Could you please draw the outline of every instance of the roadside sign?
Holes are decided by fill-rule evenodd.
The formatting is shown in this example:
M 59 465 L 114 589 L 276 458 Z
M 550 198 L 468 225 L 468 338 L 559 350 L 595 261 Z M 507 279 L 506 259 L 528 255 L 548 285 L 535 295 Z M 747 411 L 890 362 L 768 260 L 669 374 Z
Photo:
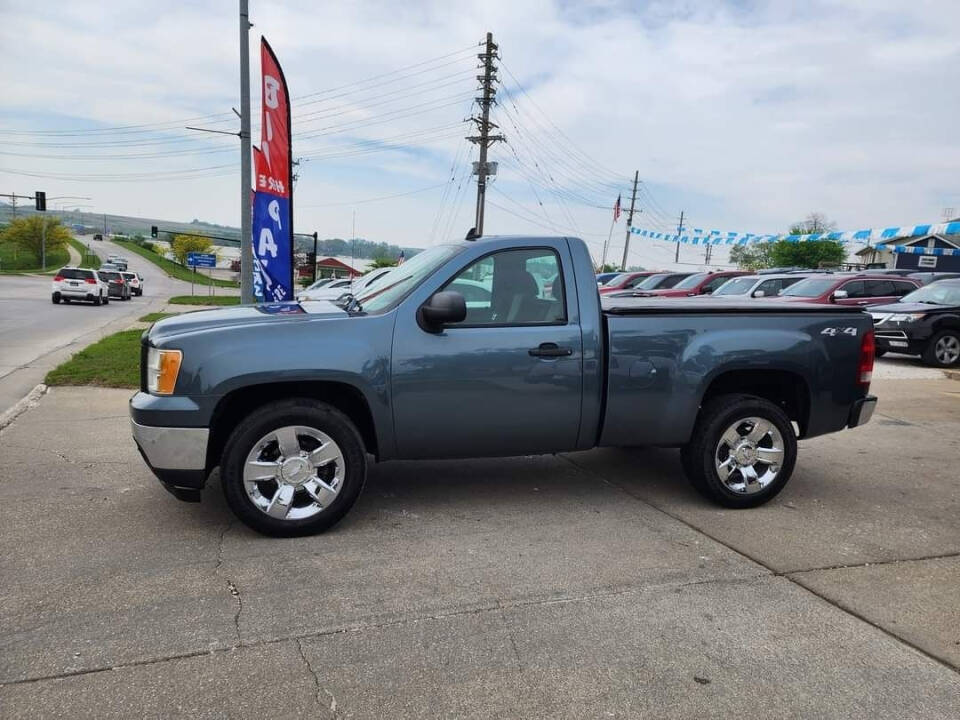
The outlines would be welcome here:
M 209 253 L 202 253 L 192 252 L 187 254 L 187 267 L 203 267 L 212 268 L 216 266 L 216 255 Z

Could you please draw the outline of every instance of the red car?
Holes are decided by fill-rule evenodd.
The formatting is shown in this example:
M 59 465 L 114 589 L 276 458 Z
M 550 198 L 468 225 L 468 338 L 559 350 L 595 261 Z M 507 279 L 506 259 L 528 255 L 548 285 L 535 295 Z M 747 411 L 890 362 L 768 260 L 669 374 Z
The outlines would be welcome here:
M 868 274 L 850 275 L 821 274 L 812 276 L 798 282 L 783 290 L 775 300 L 784 301 L 867 306 L 891 303 L 919 287 L 921 283 L 912 279 L 889 275 L 872 275 Z
M 707 272 L 691 274 L 670 288 L 645 291 L 640 294 L 644 296 L 667 297 L 690 297 L 700 295 L 710 294 L 731 278 L 750 274 L 744 271 L 720 271 L 711 273 Z
M 648 277 L 656 273 L 657 271 L 622 272 L 598 288 L 601 295 L 608 294 L 613 292 L 632 289 Z

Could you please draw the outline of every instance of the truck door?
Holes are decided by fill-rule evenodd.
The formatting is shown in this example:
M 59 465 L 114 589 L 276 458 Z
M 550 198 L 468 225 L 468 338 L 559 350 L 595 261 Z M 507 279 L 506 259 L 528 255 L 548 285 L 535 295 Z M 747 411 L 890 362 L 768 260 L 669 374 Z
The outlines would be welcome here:
M 467 299 L 467 319 L 432 335 L 417 324 L 415 308 L 401 307 L 394 333 L 391 382 L 398 453 L 404 458 L 513 455 L 571 449 L 576 446 L 582 393 L 582 343 L 570 255 L 564 242 L 554 247 L 527 247 L 498 250 L 474 260 L 445 280 L 439 289 L 458 291 Z

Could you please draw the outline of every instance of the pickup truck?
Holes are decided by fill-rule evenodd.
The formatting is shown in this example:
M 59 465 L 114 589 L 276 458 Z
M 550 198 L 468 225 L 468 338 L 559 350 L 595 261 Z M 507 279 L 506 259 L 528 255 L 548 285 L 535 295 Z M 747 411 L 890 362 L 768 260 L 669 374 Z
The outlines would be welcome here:
M 133 437 L 152 473 L 180 500 L 198 501 L 208 476 L 218 466 L 224 495 L 233 513 L 256 531 L 279 536 L 310 534 L 329 528 L 347 513 L 363 488 L 369 456 L 377 460 L 508 456 L 584 450 L 597 446 L 681 447 L 683 471 L 700 494 L 725 507 L 744 508 L 764 504 L 784 488 L 795 466 L 798 437 L 812 437 L 867 423 L 877 402 L 868 392 L 875 353 L 871 317 L 856 307 L 765 302 L 615 298 L 601 302 L 588 249 L 580 239 L 561 237 L 491 237 L 434 246 L 417 254 L 363 293 L 330 301 L 252 305 L 193 312 L 160 320 L 142 335 L 140 391 L 130 400 Z

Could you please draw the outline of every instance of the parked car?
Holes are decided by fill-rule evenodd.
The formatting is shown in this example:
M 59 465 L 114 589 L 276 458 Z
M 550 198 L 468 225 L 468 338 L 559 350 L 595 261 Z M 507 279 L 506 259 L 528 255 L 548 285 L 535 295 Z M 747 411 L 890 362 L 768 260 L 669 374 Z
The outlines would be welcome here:
M 713 297 L 732 298 L 741 299 L 745 297 L 755 298 L 776 297 L 781 291 L 790 286 L 809 276 L 800 274 L 791 273 L 780 274 L 764 274 L 746 275 L 730 279 L 713 292 Z
M 104 271 L 102 268 L 97 272 L 103 280 L 107 283 L 109 291 L 108 293 L 109 297 L 117 297 L 123 301 L 131 299 L 131 289 L 119 270 L 108 270 Z
M 658 272 L 656 271 L 632 271 L 618 274 L 599 287 L 600 294 L 603 295 L 634 288 L 648 278 Z
M 694 273 L 689 272 L 662 272 L 658 273 L 652 273 L 638 283 L 631 289 L 621 290 L 605 294 L 610 297 L 636 297 L 649 296 L 651 291 L 655 290 L 668 289 L 673 287 L 686 278 Z
M 672 287 L 641 291 L 645 296 L 658 297 L 692 297 L 700 295 L 709 295 L 732 278 L 747 274 L 743 271 L 719 271 L 713 272 L 693 273 L 682 279 Z
M 121 271 L 121 275 L 130 287 L 132 295 L 142 296 L 143 292 L 143 280 L 139 273 L 125 271 Z
M 960 279 L 947 279 L 932 283 L 910 293 L 894 303 L 876 306 L 870 310 L 874 323 L 878 355 L 890 352 L 921 356 L 924 363 L 938 367 L 951 367 L 960 364 Z
M 209 473 L 217 466 L 228 505 L 245 524 L 268 535 L 300 535 L 328 529 L 349 511 L 363 487 L 368 453 L 383 460 L 525 455 L 583 450 L 596 445 L 682 447 L 683 468 L 697 491 L 722 506 L 744 508 L 766 503 L 785 487 L 796 462 L 798 440 L 865 424 L 875 410 L 876 398 L 869 395 L 874 345 L 871 317 L 856 307 L 684 299 L 610 298 L 599 300 L 588 246 L 574 237 L 484 237 L 427 248 L 349 302 L 241 306 L 189 313 L 160 320 L 143 335 L 141 389 L 130 401 L 133 436 L 153 474 L 179 499 L 198 501 Z M 456 288 L 464 280 L 490 285 L 490 299 L 470 306 Z M 555 278 L 547 295 L 532 276 L 538 273 Z
M 946 279 L 960 279 L 960 273 L 942 272 L 914 272 L 906 276 L 910 279 L 915 280 L 922 285 L 926 285 L 935 282 Z
M 835 274 L 824 276 L 811 276 L 792 285 L 781 292 L 777 299 L 781 301 L 864 306 L 869 306 L 893 302 L 919 287 L 919 283 L 912 279 L 869 274 Z
M 387 267 L 373 270 L 354 280 L 338 280 L 314 290 L 308 289 L 300 293 L 297 299 L 301 301 L 310 300 L 335 300 L 343 294 L 348 293 L 356 295 L 371 286 L 395 268 Z
M 616 272 L 604 272 L 596 275 L 597 285 L 603 285 L 610 280 L 622 273 Z
M 98 306 L 109 302 L 109 287 L 98 271 L 87 268 L 77 268 L 68 266 L 60 269 L 56 274 L 52 282 L 52 304 L 67 303 L 74 301 L 86 301 Z

